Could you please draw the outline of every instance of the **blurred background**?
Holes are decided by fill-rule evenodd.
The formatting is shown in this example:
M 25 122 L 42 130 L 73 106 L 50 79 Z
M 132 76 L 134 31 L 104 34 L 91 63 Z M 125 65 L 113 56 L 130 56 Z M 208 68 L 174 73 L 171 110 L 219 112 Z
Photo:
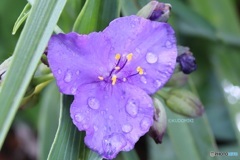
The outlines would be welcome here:
M 163 1 L 172 5 L 171 15 L 169 22 L 175 30 L 179 45 L 188 46 L 196 58 L 198 69 L 188 77 L 188 83 L 186 87 L 191 88 L 192 91 L 199 96 L 205 108 L 205 113 L 201 118 L 194 119 L 193 123 L 168 123 L 167 133 L 164 137 L 162 144 L 156 145 L 153 140 L 146 136 L 139 141 L 136 146 L 136 153 L 131 154 L 142 160 L 168 160 L 185 159 L 187 157 L 196 157 L 196 159 L 212 159 L 209 155 L 211 151 L 232 152 L 237 152 L 239 156 L 233 157 L 213 157 L 217 159 L 240 159 L 240 51 L 240 0 L 165 0 Z M 20 107 L 16 117 L 3 146 L 0 152 L 0 160 L 23 160 L 46 159 L 52 142 L 54 138 L 58 123 L 60 96 L 54 82 L 45 88 L 43 92 L 36 96 L 26 105 Z M 19 30 L 15 35 L 11 35 L 14 24 L 27 2 L 24 0 L 1 0 L 0 5 L 0 63 L 10 56 L 13 52 L 22 27 Z M 65 32 L 69 32 L 84 3 L 84 0 L 69 0 L 66 6 L 58 24 Z M 119 0 L 121 15 L 124 16 L 134 14 L 150 1 L 148 0 Z M 171 112 L 166 107 L 168 119 L 183 117 Z M 126 159 L 130 157 L 124 153 L 116 159 Z

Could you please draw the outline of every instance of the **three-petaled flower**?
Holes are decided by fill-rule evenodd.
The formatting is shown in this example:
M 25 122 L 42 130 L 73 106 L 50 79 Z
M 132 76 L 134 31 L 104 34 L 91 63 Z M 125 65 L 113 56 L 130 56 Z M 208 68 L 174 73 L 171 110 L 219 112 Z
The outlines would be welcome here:
M 48 46 L 48 61 L 53 74 L 56 79 L 58 87 L 62 93 L 67 94 L 74 95 L 74 100 L 71 106 L 70 111 L 73 122 L 80 131 L 86 130 L 85 143 L 88 147 L 97 152 L 103 157 L 107 159 L 112 159 L 121 151 L 128 151 L 132 149 L 139 138 L 147 132 L 153 123 L 153 115 L 154 109 L 152 100 L 149 94 L 153 94 L 165 84 L 171 76 L 175 67 L 177 53 L 176 42 L 173 29 L 166 23 L 155 22 L 135 16 L 124 17 L 119 18 L 111 22 L 107 28 L 101 32 L 94 32 L 88 35 L 80 35 L 76 33 L 60 34 L 52 36 Z

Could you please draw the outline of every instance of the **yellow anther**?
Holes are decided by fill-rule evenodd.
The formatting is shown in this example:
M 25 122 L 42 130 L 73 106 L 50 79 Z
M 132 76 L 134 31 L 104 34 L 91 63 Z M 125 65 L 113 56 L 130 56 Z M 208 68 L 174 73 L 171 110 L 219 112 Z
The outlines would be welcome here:
M 117 76 L 115 75 L 113 75 L 111 79 L 112 81 L 112 85 L 116 85 L 115 84 L 117 80 Z
M 119 70 L 120 68 L 121 67 L 117 66 L 116 65 L 115 70 Z
M 131 61 L 133 56 L 132 52 L 131 54 L 130 52 L 126 57 L 128 61 Z
M 100 80 L 104 80 L 104 77 L 100 76 L 98 76 L 99 81 Z
M 143 74 L 143 70 L 139 65 L 136 70 L 137 70 L 137 71 L 141 76 Z
M 121 56 L 119 53 L 115 55 L 115 59 L 118 60 L 122 57 Z

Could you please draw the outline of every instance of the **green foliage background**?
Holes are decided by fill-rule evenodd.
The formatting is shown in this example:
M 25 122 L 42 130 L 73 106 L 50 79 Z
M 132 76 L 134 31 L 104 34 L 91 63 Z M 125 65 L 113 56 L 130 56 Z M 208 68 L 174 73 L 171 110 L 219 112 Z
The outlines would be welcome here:
M 15 54 L 12 65 L 0 92 L 0 149 L 12 122 L 16 125 L 20 122 L 24 122 L 38 133 L 39 143 L 38 147 L 39 153 L 38 159 L 56 159 L 56 157 L 64 157 L 64 159 L 101 159 L 94 153 L 88 150 L 83 142 L 84 133 L 77 132 L 68 116 L 68 110 L 70 98 L 59 94 L 54 82 L 49 84 L 40 94 L 36 95 L 24 109 L 18 110 L 22 98 L 27 90 L 35 85 L 31 86 L 33 82 L 31 80 L 40 58 L 53 31 L 58 32 L 57 24 L 65 33 L 73 30 L 80 33 L 87 33 L 101 30 L 106 27 L 111 20 L 117 17 L 135 14 L 143 6 L 149 2 L 149 0 L 54 0 L 35 0 L 25 26 L 21 26 L 15 35 L 11 35 L 14 24 L 27 2 L 23 0 L 16 1 L 12 0 L 1 0 L 0 5 L 0 63 L 11 55 Z M 144 139 L 146 150 L 144 154 L 134 151 L 121 153 L 116 159 L 126 160 L 130 159 L 171 160 L 185 160 L 192 159 L 196 160 L 219 159 L 226 159 L 226 157 L 209 157 L 210 151 L 238 152 L 239 157 L 228 157 L 232 159 L 240 157 L 240 72 L 240 12 L 239 8 L 240 2 L 236 0 L 162 0 L 172 5 L 172 14 L 169 22 L 175 30 L 180 45 L 189 46 L 196 57 L 199 70 L 190 75 L 188 83 L 185 87 L 198 94 L 205 107 L 206 113 L 202 117 L 194 119 L 194 123 L 168 123 L 167 133 L 162 144 L 156 145 L 153 140 L 148 137 Z M 172 112 L 166 107 L 168 118 L 185 118 Z

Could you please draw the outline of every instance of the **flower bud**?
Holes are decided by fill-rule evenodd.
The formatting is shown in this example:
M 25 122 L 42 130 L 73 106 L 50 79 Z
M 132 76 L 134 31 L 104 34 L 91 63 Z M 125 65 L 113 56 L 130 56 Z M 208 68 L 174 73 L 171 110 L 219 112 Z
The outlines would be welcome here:
M 157 1 L 152 1 L 150 2 L 141 9 L 137 14 L 138 16 L 143 17 L 147 19 L 149 19 L 153 21 L 166 22 L 168 21 L 170 15 L 171 5 L 167 3 L 161 3 Z
M 9 58 L 5 60 L 1 65 L 0 63 L 0 85 L 6 75 L 6 73 L 8 69 L 10 66 L 12 59 L 12 57 L 9 57 Z
M 175 112 L 183 115 L 189 117 L 197 117 L 202 115 L 204 111 L 203 105 L 202 104 L 197 96 L 196 96 L 191 92 L 187 90 L 181 89 L 172 89 L 168 92 L 168 96 L 166 97 L 164 97 L 166 102 L 166 104 L 171 110 Z
M 190 51 L 188 47 L 186 47 L 178 46 L 178 56 L 176 61 L 178 62 L 180 66 L 180 70 L 185 74 L 189 74 L 196 70 L 197 68 L 195 57 L 193 55 Z
M 167 122 L 167 118 L 165 110 L 163 105 L 160 100 L 156 99 L 158 98 L 153 98 L 154 100 L 155 111 L 154 118 L 154 122 L 152 126 L 149 131 L 150 136 L 153 138 L 156 143 L 161 143 L 162 141 L 163 136 L 166 130 Z

